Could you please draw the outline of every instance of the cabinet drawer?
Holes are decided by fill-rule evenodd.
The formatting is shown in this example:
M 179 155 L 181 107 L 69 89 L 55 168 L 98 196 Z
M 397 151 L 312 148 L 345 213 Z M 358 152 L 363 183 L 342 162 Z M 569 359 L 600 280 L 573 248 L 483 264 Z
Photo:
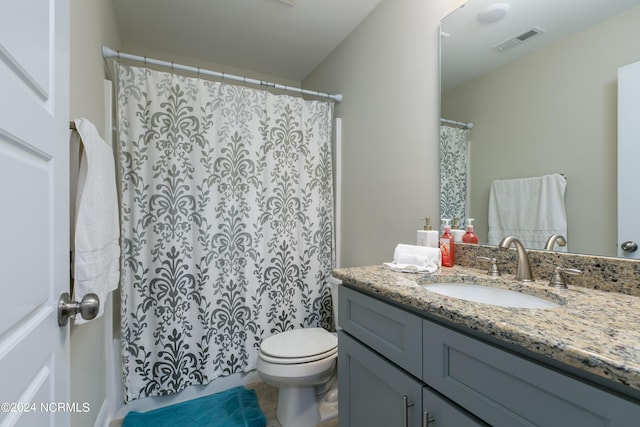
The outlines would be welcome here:
M 419 378 L 422 378 L 422 318 L 402 310 L 364 294 L 343 286 L 339 286 L 338 321 L 339 326 L 356 338 L 402 368 Z
M 640 417 L 640 406 L 597 388 L 452 330 L 425 320 L 423 327 L 424 363 L 423 368 L 423 380 L 428 384 L 475 415 L 495 426 L 539 425 L 544 426 L 636 426 Z

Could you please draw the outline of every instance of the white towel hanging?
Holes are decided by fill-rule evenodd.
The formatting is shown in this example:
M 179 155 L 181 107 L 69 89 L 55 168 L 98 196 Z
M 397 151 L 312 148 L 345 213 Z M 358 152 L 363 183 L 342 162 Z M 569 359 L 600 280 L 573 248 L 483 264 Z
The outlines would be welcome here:
M 104 302 L 109 292 L 117 288 L 119 281 L 119 259 L 120 255 L 119 238 L 119 224 L 114 157 L 112 148 L 102 140 L 93 124 L 85 119 L 76 119 L 74 122 L 76 131 L 72 133 L 72 139 L 83 145 L 76 196 L 76 214 L 74 248 L 74 299 L 79 302 L 86 293 L 96 293 L 101 301 L 98 316 L 102 315 Z M 76 324 L 85 323 L 85 320 L 78 315 L 75 320 Z
M 519 239 L 527 248 L 536 249 L 543 249 L 547 238 L 553 234 L 567 235 L 567 227 L 565 199 L 566 178 L 559 174 L 536 177 L 494 181 L 491 186 L 489 201 L 488 217 L 489 221 L 488 244 L 497 245 L 503 237 L 510 235 Z

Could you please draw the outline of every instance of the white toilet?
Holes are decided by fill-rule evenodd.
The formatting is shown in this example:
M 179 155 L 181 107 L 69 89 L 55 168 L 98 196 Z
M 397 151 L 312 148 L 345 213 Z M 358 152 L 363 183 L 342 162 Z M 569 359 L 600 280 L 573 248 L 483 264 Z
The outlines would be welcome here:
M 266 383 L 279 387 L 277 414 L 278 420 L 283 427 L 312 427 L 337 416 L 337 336 L 321 328 L 304 328 L 287 331 L 264 339 L 260 346 L 257 367 L 258 374 Z M 334 319 L 337 319 L 337 284 L 332 283 L 331 288 L 334 311 Z

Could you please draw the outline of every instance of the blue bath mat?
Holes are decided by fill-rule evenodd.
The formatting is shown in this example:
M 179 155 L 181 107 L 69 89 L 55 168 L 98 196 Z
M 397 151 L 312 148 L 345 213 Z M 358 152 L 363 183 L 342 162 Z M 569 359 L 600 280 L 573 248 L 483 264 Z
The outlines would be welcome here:
M 222 392 L 172 405 L 147 412 L 130 412 L 125 416 L 122 427 L 202 427 L 266 427 L 266 420 L 258 404 L 255 391 L 240 386 Z

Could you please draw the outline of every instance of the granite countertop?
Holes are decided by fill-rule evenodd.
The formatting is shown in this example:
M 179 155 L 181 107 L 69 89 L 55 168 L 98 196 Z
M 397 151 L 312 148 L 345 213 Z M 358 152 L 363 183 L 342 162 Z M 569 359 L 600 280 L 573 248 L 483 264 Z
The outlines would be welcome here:
M 511 274 L 495 278 L 486 275 L 484 271 L 461 266 L 443 268 L 440 273 L 426 274 L 397 273 L 379 266 L 334 269 L 333 276 L 355 288 L 385 298 L 434 318 L 438 318 L 491 337 L 499 341 L 518 346 L 535 353 L 625 386 L 640 392 L 640 297 L 574 286 L 558 291 L 548 285 L 548 281 L 539 280 L 529 283 L 516 282 Z M 560 304 L 560 308 L 540 309 L 512 308 L 472 302 L 440 295 L 423 289 L 421 285 L 435 282 L 484 284 L 519 291 L 548 299 Z

